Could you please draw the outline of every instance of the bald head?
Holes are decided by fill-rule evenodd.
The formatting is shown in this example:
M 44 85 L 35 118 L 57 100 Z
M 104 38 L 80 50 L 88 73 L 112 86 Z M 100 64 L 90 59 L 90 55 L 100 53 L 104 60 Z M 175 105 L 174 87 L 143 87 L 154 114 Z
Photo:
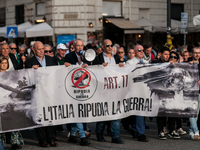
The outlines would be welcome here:
M 104 42 L 104 53 L 110 55 L 112 54 L 113 47 L 112 46 L 112 41 L 108 39 L 105 39 Z
M 135 53 L 135 57 L 141 60 L 142 59 L 144 55 L 144 50 L 143 52 L 144 49 L 142 45 L 136 45 L 134 49 Z
M 42 42 L 38 41 L 36 41 L 33 46 L 34 51 L 37 57 L 40 57 L 38 58 L 43 59 L 44 53 L 44 46 Z
M 40 44 L 44 44 L 40 41 L 36 41 L 33 45 L 33 48 L 35 48 Z

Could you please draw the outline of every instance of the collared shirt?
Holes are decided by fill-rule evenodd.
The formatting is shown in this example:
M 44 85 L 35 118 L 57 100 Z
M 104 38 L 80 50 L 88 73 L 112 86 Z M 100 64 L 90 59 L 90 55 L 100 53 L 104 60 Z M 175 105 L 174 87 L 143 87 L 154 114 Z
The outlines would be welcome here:
M 64 65 L 65 59 L 64 61 L 64 57 L 60 60 L 56 54 L 56 59 L 58 63 L 58 65 Z
M 6 70 L 9 71 L 15 70 L 12 62 L 10 58 L 11 57 L 8 58 L 9 68 Z
M 116 64 L 116 62 L 114 58 L 114 57 L 113 53 L 110 60 L 109 58 L 103 51 L 103 54 L 104 62 L 109 64 L 112 65 Z
M 75 52 L 75 53 L 76 54 L 78 61 L 80 56 Z M 82 65 L 84 63 L 81 61 L 80 65 Z M 79 65 L 77 61 L 76 65 Z
M 135 57 L 138 61 L 138 63 L 144 63 L 142 58 L 141 60 L 136 57 Z
M 41 60 L 35 55 L 36 58 L 42 67 L 46 67 L 46 60 L 44 55 L 42 60 Z
M 127 61 L 126 60 L 126 65 L 135 65 L 139 63 L 145 63 L 142 58 L 141 60 L 136 57 L 133 57 L 133 58 Z

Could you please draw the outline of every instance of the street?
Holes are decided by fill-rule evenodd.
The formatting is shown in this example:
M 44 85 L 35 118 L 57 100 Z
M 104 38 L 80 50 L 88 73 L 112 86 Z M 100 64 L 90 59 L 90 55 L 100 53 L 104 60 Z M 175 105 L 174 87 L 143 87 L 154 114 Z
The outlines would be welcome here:
M 57 136 L 57 140 L 56 142 L 60 145 L 57 147 L 53 148 L 51 147 L 47 149 L 52 150 L 64 150 L 68 149 L 79 150 L 79 149 L 84 150 L 102 149 L 103 150 L 107 149 L 108 150 L 112 149 L 115 150 L 127 150 L 131 149 L 138 150 L 147 150 L 145 149 L 160 150 L 165 149 L 170 150 L 189 149 L 196 150 L 194 149 L 199 149 L 200 145 L 200 141 L 195 141 L 188 138 L 188 135 L 181 136 L 181 139 L 173 140 L 175 139 L 159 140 L 157 137 L 157 129 L 156 120 L 154 117 L 152 122 L 147 119 L 146 123 L 150 128 L 151 129 L 146 129 L 145 134 L 148 138 L 150 142 L 138 142 L 137 139 L 132 138 L 132 137 L 121 125 L 121 131 L 120 136 L 125 142 L 125 144 L 117 144 L 111 143 L 111 137 L 107 135 L 106 130 L 105 128 L 104 136 L 106 141 L 107 142 L 99 142 L 96 140 L 95 129 L 95 123 L 89 123 L 88 126 L 91 129 L 92 133 L 91 137 L 88 138 L 91 142 L 90 146 L 80 146 L 79 143 L 73 144 L 75 143 L 69 143 L 67 138 L 67 134 L 59 132 Z M 34 131 L 27 130 L 21 132 L 23 137 L 24 137 L 25 144 L 23 147 L 24 150 L 43 150 L 46 148 L 39 147 Z M 187 123 L 182 123 L 184 131 L 188 131 L 188 128 Z M 6 150 L 10 149 L 10 145 L 8 143 L 6 149 Z

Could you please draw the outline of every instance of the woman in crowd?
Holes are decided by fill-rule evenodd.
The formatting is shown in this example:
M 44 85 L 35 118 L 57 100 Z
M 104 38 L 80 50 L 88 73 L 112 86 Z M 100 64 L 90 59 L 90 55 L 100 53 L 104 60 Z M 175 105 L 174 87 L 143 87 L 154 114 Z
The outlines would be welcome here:
M 23 144 L 24 144 L 24 142 L 20 132 L 18 131 L 12 131 L 14 132 L 2 133 L 0 135 L 0 140 L 3 144 L 5 146 L 6 144 L 6 140 L 10 140 L 8 141 L 7 142 L 10 142 L 11 146 L 11 150 L 21 149 Z M 0 57 L 0 72 L 4 72 L 9 68 L 9 64 L 8 59 L 4 58 L 5 57 Z M 1 145 L 0 147 L 1 149 Z
M 97 47 L 96 51 L 95 49 L 96 53 L 96 57 L 97 56 L 101 53 L 103 52 L 101 47 Z
M 75 51 L 74 45 L 72 44 L 70 44 L 69 47 L 69 51 L 71 52 Z
M 125 57 L 125 52 L 123 47 L 120 47 L 117 52 L 118 57 L 119 55 L 120 61 L 121 62 L 126 62 L 127 61 L 127 57 Z
M 22 60 L 23 64 L 23 68 L 25 68 L 25 63 L 27 59 L 26 54 L 21 54 L 20 56 Z

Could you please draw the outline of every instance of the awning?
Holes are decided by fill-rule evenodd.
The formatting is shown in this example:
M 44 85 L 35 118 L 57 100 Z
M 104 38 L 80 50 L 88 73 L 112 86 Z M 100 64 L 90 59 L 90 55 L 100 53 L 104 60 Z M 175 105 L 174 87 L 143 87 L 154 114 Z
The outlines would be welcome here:
M 51 36 L 53 35 L 53 31 L 52 27 L 48 24 L 44 22 L 44 23 L 37 24 L 26 28 L 24 28 L 18 32 L 22 37 L 28 37 L 26 38 L 33 37 L 38 37 L 47 36 Z
M 19 33 L 19 32 L 24 29 L 33 26 L 28 22 L 23 23 L 18 25 L 10 25 L 2 27 L 0 27 L 0 36 L 7 37 L 7 27 L 12 26 L 13 27 L 14 26 L 18 27 L 18 37 L 25 37 L 20 35 L 22 34 Z
M 196 27 L 196 25 L 200 25 L 200 15 L 197 15 L 193 17 L 193 23 Z
M 142 18 L 137 21 L 135 23 L 139 26 L 143 27 L 144 29 L 145 30 L 153 33 L 157 31 L 155 28 L 155 27 L 160 26 L 164 25 L 163 24 L 163 23 L 155 21 L 156 20 L 144 19 L 146 18 Z
M 106 18 L 107 21 L 108 19 L 108 21 L 121 29 L 125 30 L 124 31 L 124 34 L 137 34 L 144 33 L 144 29 L 141 27 L 135 24 L 128 20 L 121 18 Z
M 19 25 L 18 26 L 18 37 L 22 37 L 23 38 L 24 37 L 24 33 L 22 32 L 26 31 L 24 30 L 31 27 L 33 25 L 29 22 L 24 22 L 26 23 L 23 23 Z

